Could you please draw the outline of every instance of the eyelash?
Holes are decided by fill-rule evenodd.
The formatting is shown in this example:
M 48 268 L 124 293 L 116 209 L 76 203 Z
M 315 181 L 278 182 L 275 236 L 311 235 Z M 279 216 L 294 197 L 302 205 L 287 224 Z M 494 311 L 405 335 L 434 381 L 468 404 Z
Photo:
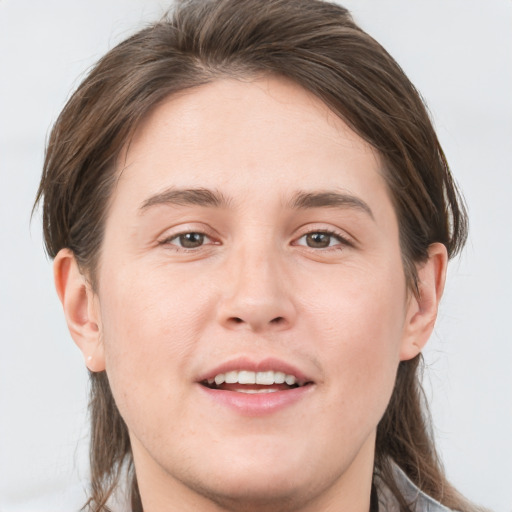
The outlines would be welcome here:
M 191 230 L 172 235 L 166 238 L 159 242 L 159 246 L 160 245 L 170 246 L 177 251 L 194 251 L 203 247 L 206 244 L 202 243 L 198 247 L 188 248 L 177 244 L 172 242 L 188 235 L 198 235 L 204 239 L 213 240 L 210 236 L 204 232 L 198 230 L 196 231 Z M 217 245 L 219 244 L 213 241 L 213 245 Z
M 353 243 L 340 233 L 333 230 L 319 229 L 317 230 L 312 230 L 305 233 L 295 240 L 294 245 L 299 245 L 311 250 L 315 251 L 319 250 L 326 251 L 337 251 L 341 250 L 346 247 L 353 247 Z M 309 235 L 325 235 L 331 238 L 330 243 L 333 238 L 337 240 L 338 244 L 333 245 L 329 245 L 326 247 L 311 247 L 305 244 L 299 244 L 298 241 L 308 236 Z
M 353 243 L 340 233 L 332 230 L 319 229 L 305 232 L 299 237 L 295 239 L 292 245 L 304 247 L 315 252 L 320 251 L 339 251 L 346 247 L 353 247 Z M 204 243 L 204 239 L 212 241 L 212 237 L 206 233 L 198 230 L 196 231 L 191 230 L 175 234 L 160 241 L 158 245 L 164 245 L 172 248 L 177 251 L 193 252 L 204 247 L 207 245 L 219 245 L 219 242 L 214 241 L 207 244 Z M 306 244 L 297 243 L 302 239 L 311 235 L 324 235 L 330 237 L 329 244 L 325 247 L 312 247 Z M 195 247 L 185 247 L 172 242 L 178 240 L 188 235 L 198 235 L 203 238 L 200 245 Z M 336 239 L 338 243 L 334 245 L 330 245 L 332 238 Z

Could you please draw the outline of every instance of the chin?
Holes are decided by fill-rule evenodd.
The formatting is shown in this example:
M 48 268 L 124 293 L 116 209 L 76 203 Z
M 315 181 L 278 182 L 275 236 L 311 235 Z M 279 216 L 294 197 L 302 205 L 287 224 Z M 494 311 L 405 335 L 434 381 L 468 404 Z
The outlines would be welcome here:
M 267 444 L 266 451 L 263 443 L 255 443 L 254 450 L 246 450 L 243 456 L 238 453 L 229 453 L 214 463 L 211 459 L 208 464 L 203 464 L 195 476 L 189 472 L 187 486 L 227 510 L 269 512 L 284 510 L 296 510 L 331 486 L 333 482 L 339 474 L 339 468 L 328 467 L 320 461 L 311 460 L 311 453 L 305 457 L 306 453 L 299 450 L 291 452 L 274 445 L 272 451 Z
M 250 470 L 246 472 L 234 471 L 220 471 L 216 478 L 210 474 L 207 479 L 201 481 L 197 480 L 189 487 L 194 488 L 197 492 L 225 509 L 239 512 L 262 511 L 271 512 L 299 508 L 299 504 L 303 504 L 307 496 L 311 496 L 312 479 L 311 475 L 304 477 L 299 471 L 290 469 L 281 473 L 264 468 Z

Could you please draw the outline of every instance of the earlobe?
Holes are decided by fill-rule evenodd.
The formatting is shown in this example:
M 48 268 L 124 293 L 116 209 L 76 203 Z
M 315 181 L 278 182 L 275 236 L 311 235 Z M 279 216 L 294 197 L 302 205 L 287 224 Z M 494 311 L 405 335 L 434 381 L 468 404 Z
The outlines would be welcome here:
M 105 367 L 104 355 L 100 324 L 99 311 L 92 288 L 80 270 L 73 252 L 68 249 L 62 249 L 55 258 L 53 268 L 56 291 L 62 304 L 68 328 L 73 339 L 82 352 L 88 368 L 94 372 L 104 371 Z
M 444 288 L 448 259 L 446 247 L 439 242 L 429 245 L 427 261 L 419 265 L 417 269 L 418 275 L 418 295 L 410 297 L 404 329 L 404 336 L 400 354 L 400 360 L 408 360 L 413 358 L 421 352 L 431 335 L 437 316 L 438 309 Z

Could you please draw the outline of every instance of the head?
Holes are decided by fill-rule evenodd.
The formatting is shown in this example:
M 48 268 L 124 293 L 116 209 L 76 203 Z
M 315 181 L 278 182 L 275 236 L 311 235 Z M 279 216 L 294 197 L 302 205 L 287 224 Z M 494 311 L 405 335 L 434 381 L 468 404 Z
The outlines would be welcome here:
M 431 331 L 443 285 L 446 260 L 462 248 L 466 233 L 466 215 L 423 102 L 398 65 L 377 42 L 356 26 L 345 8 L 311 0 L 269 0 L 261 10 L 250 0 L 180 2 L 174 13 L 121 43 L 100 61 L 70 99 L 51 133 L 38 199 L 44 198 L 43 215 L 47 250 L 56 260 L 56 282 L 73 336 L 84 353 L 91 375 L 93 505 L 99 510 L 118 479 L 121 467 L 133 461 L 150 473 L 149 461 L 183 481 L 195 480 L 205 497 L 210 492 L 196 468 L 200 459 L 211 475 L 213 464 L 204 453 L 229 454 L 239 473 L 252 472 L 254 502 L 258 503 L 258 480 L 268 493 L 270 479 L 256 477 L 257 468 L 278 451 L 284 455 L 271 476 L 277 492 L 322 492 L 312 474 L 323 474 L 322 480 L 349 473 L 355 461 L 366 462 L 392 485 L 388 460 L 393 459 L 426 491 L 452 506 L 436 457 L 425 422 L 417 373 L 421 350 Z M 313 410 L 326 419 L 321 427 L 312 426 L 312 443 L 306 445 L 284 410 L 271 418 L 247 415 L 223 437 L 222 413 L 218 422 L 191 405 L 187 389 L 179 390 L 184 402 L 171 397 L 178 383 L 163 380 L 158 361 L 171 362 L 179 377 L 210 378 L 216 363 L 236 357 L 285 360 L 325 393 Z M 302 481 L 292 478 L 285 468 L 307 456 L 312 468 Z M 226 479 L 226 496 L 244 484 L 236 475 Z M 293 422 L 308 412 L 299 399 L 293 407 Z M 139 501 L 137 480 L 134 476 L 132 493 L 135 506 Z M 210 422 L 211 429 L 197 429 L 200 421 Z M 242 423 L 249 437 L 238 436 Z M 337 369 L 346 376 L 336 384 Z M 285 431 L 287 441 L 271 429 Z

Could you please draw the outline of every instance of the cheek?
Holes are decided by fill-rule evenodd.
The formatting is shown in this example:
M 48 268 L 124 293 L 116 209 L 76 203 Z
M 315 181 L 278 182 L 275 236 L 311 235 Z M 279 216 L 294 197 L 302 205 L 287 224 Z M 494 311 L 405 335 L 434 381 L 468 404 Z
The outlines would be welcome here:
M 311 312 L 312 324 L 311 336 L 317 336 L 316 355 L 326 366 L 326 379 L 342 401 L 352 401 L 355 408 L 366 406 L 377 407 L 382 413 L 392 390 L 399 361 L 404 329 L 406 291 L 404 274 L 400 267 L 396 272 L 385 269 L 374 273 L 361 269 L 352 269 L 348 274 L 332 280 L 326 294 L 326 287 L 316 292 L 317 302 L 313 305 L 311 297 L 307 309 Z
M 206 290 L 197 289 L 174 274 L 173 279 L 167 278 L 164 272 L 150 271 L 140 271 L 135 266 L 111 273 L 105 267 L 101 305 L 102 333 L 105 352 L 107 373 L 117 400 L 121 400 L 121 395 L 132 394 L 135 400 L 139 397 L 152 397 L 155 389 L 162 389 L 166 393 L 179 386 L 184 367 L 189 360 L 202 327 L 210 314 Z
M 122 272 L 112 272 L 110 278 L 103 280 L 105 292 L 102 294 L 101 313 L 106 334 L 106 341 L 114 345 L 117 339 L 123 345 L 141 352 L 147 344 L 159 343 L 164 346 L 172 339 L 172 346 L 187 341 L 200 319 L 204 318 L 208 292 L 195 286 L 177 272 L 172 273 L 151 269 L 138 268 L 138 264 Z

